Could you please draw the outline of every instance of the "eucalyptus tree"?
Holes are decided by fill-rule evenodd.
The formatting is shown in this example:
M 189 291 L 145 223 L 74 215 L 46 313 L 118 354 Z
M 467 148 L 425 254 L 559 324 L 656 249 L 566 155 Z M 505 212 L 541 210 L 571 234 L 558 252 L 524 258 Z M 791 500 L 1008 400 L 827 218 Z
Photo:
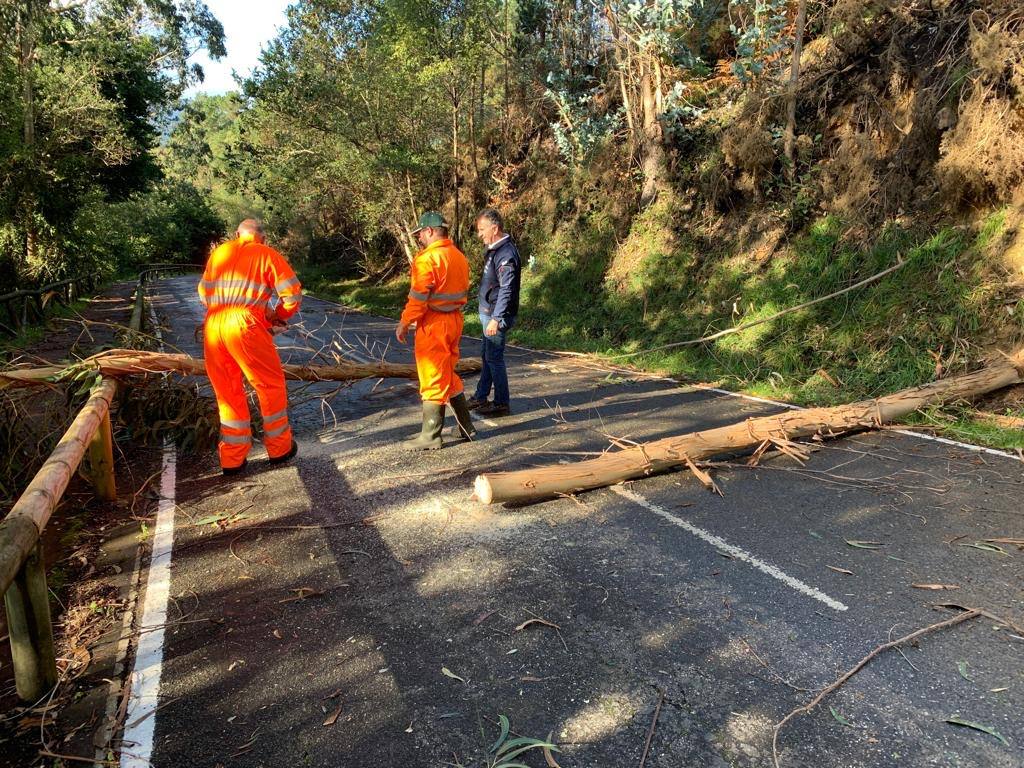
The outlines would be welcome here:
M 709 26 L 709 20 L 722 13 L 724 5 L 716 0 L 608 0 L 603 6 L 612 42 L 614 67 L 621 92 L 631 146 L 639 148 L 643 178 L 641 202 L 647 204 L 667 185 L 667 155 L 665 119 L 683 84 L 681 78 L 700 64 L 701 36 Z

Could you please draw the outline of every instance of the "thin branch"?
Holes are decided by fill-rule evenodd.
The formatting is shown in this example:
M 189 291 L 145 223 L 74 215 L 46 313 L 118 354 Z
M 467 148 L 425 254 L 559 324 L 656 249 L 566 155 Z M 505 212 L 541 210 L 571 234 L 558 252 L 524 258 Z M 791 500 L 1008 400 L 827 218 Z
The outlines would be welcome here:
M 909 261 L 899 260 L 895 265 L 885 270 L 845 288 L 807 302 L 786 309 L 764 318 L 752 321 L 699 338 L 685 341 L 672 343 L 640 351 L 608 356 L 608 359 L 620 359 L 632 357 L 658 351 L 686 346 L 691 346 L 707 342 L 769 322 L 783 316 L 839 296 L 876 281 L 902 268 Z
M 835 691 L 843 685 L 855 674 L 874 658 L 885 651 L 910 642 L 926 634 L 951 627 L 987 614 L 983 610 L 972 609 L 944 621 L 933 624 L 915 631 L 896 640 L 878 646 L 866 656 L 856 665 L 833 683 L 824 689 L 811 702 L 793 710 L 774 727 L 772 742 L 773 759 L 775 768 L 780 768 L 780 763 L 777 744 L 780 731 L 789 722 L 801 714 L 807 713 L 819 704 L 827 696 Z

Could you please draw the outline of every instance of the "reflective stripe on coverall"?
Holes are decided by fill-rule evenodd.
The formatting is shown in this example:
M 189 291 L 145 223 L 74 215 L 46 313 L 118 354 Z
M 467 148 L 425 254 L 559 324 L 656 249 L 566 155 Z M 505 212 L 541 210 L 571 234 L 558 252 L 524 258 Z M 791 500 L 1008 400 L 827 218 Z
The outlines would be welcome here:
M 417 254 L 413 260 L 410 291 L 401 319 L 407 325 L 417 323 L 414 348 L 421 395 L 424 402 L 446 403 L 453 397 L 463 392 L 463 382 L 455 372 L 455 366 L 459 358 L 459 343 L 463 328 L 462 307 L 466 304 L 469 285 L 469 266 L 466 258 L 450 239 L 444 238 L 433 243 Z
M 252 441 L 249 409 L 242 379 L 243 374 L 257 394 L 263 418 L 263 439 L 268 455 L 273 458 L 289 453 L 293 439 L 287 412 L 287 391 L 283 373 L 266 314 L 270 298 L 275 291 L 281 299 L 274 313 L 276 319 L 285 320 L 298 310 L 301 303 L 301 286 L 294 272 L 281 254 L 246 234 L 218 247 L 210 257 L 198 288 L 200 299 L 207 309 L 204 331 L 205 360 L 207 373 L 217 398 L 221 426 L 219 448 L 221 466 L 227 468 L 239 467 L 248 455 Z

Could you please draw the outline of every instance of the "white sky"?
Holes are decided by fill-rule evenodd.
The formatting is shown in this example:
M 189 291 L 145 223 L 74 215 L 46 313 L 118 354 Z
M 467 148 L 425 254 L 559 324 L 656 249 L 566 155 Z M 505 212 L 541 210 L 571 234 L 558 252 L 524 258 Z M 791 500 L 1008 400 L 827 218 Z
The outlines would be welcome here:
M 232 70 L 243 76 L 247 76 L 258 63 L 261 47 L 276 36 L 277 29 L 285 25 L 285 10 L 289 4 L 288 0 L 206 0 L 206 4 L 224 26 L 227 55 L 218 62 L 211 61 L 204 51 L 194 56 L 192 61 L 201 65 L 205 73 L 205 81 L 200 85 L 189 89 L 185 95 L 190 96 L 200 92 L 211 94 L 221 94 L 238 88 L 232 77 Z

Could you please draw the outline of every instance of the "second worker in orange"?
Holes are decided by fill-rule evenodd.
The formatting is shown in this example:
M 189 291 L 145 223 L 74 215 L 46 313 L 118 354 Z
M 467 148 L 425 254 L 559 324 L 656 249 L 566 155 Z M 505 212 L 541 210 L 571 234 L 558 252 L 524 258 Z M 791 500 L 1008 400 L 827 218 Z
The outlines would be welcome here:
M 394 334 L 400 343 L 405 343 L 410 325 L 416 324 L 414 348 L 416 365 L 423 405 L 421 434 L 403 444 L 407 450 L 432 450 L 443 447 L 442 435 L 446 405 L 450 405 L 457 421 L 456 433 L 466 439 L 472 439 L 475 433 L 461 379 L 454 369 L 460 357 L 459 344 L 463 328 L 463 308 L 467 302 L 469 283 L 469 266 L 466 258 L 449 237 L 447 224 L 439 212 L 427 212 L 420 217 L 417 228 L 413 232 L 423 249 L 412 260 L 411 283 L 407 302 Z

